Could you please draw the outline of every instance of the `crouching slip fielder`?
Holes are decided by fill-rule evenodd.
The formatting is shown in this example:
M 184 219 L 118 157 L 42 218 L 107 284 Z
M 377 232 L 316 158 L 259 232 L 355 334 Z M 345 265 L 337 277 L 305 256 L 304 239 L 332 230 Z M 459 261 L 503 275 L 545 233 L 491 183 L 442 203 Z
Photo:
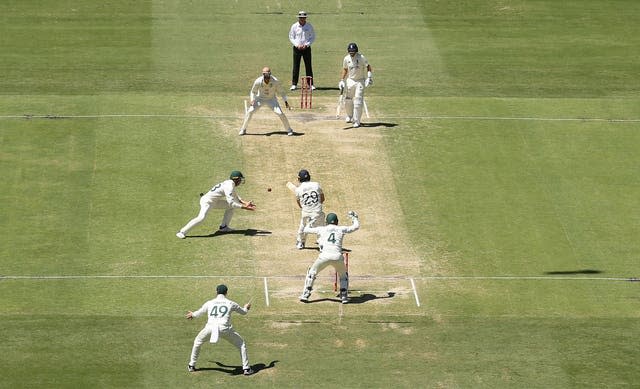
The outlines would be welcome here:
M 226 295 L 228 291 L 227 286 L 221 284 L 216 287 L 217 297 L 204 303 L 202 307 L 194 312 L 188 311 L 186 315 L 186 319 L 193 319 L 205 314 L 207 315 L 207 322 L 204 328 L 199 332 L 194 341 L 189 363 L 187 371 L 192 372 L 196 371 L 196 363 L 199 356 L 201 346 L 205 343 L 206 339 L 209 338 L 211 343 L 217 343 L 220 336 L 239 349 L 241 357 L 244 375 L 251 375 L 253 371 L 250 366 L 245 342 L 241 336 L 235 331 L 231 323 L 231 316 L 232 312 L 236 312 L 242 315 L 246 315 L 251 307 L 250 303 L 245 304 L 243 308 L 235 302 L 227 299 Z
M 323 191 L 319 183 L 311 181 L 310 173 L 307 170 L 303 169 L 298 172 L 298 180 L 300 184 L 295 190 L 296 200 L 298 205 L 301 209 L 301 218 L 297 235 L 297 240 L 296 245 L 297 249 L 304 249 L 307 235 L 303 231 L 306 226 L 312 227 L 323 226 L 325 216 L 323 210 L 323 205 L 325 198 Z
M 349 285 L 348 276 L 342 252 L 342 243 L 344 235 L 358 230 L 360 226 L 358 216 L 354 211 L 350 211 L 349 215 L 352 219 L 352 226 L 338 226 L 338 219 L 337 215 L 333 213 L 329 213 L 326 218 L 327 226 L 315 227 L 305 227 L 303 232 L 318 234 L 320 238 L 320 253 L 316 260 L 309 269 L 306 276 L 304 290 L 299 299 L 303 302 L 307 302 L 311 294 L 316 277 L 319 272 L 329 265 L 334 267 L 339 277 L 340 287 L 340 297 L 343 304 L 348 303 L 348 289 Z
M 347 50 L 349 54 L 343 58 L 343 67 L 340 81 L 338 87 L 342 92 L 346 87 L 345 100 L 345 107 L 347 115 L 346 122 L 353 122 L 353 127 L 359 127 L 363 109 L 364 99 L 364 88 L 373 84 L 372 73 L 372 69 L 367 60 L 363 55 L 358 52 L 358 47 L 356 43 L 349 43 Z
M 278 116 L 282 122 L 284 128 L 288 135 L 293 135 L 293 131 L 290 126 L 289 122 L 279 104 L 277 98 L 277 93 L 281 96 L 287 108 L 290 108 L 286 95 L 278 79 L 272 75 L 269 67 L 262 68 L 262 76 L 258 77 L 254 82 L 250 92 L 250 106 L 245 114 L 244 120 L 238 135 L 245 135 L 248 124 L 254 113 L 264 104 L 268 105 Z
M 198 215 L 190 221 L 176 233 L 177 238 L 185 239 L 188 231 L 203 221 L 211 208 L 225 209 L 224 215 L 221 223 L 218 232 L 230 232 L 234 230 L 228 226 L 231 220 L 235 209 L 239 208 L 253 211 L 256 208 L 254 202 L 242 200 L 236 192 L 236 187 L 244 182 L 244 175 L 239 171 L 234 171 L 230 173 L 230 178 L 216 185 L 200 197 L 200 210 Z

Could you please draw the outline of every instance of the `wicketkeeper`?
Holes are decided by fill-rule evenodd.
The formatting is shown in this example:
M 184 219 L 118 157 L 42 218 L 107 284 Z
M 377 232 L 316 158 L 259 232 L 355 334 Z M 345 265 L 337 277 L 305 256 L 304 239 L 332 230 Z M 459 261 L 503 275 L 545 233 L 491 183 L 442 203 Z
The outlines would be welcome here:
M 358 216 L 353 210 L 348 213 L 352 220 L 352 226 L 338 226 L 338 216 L 334 213 L 329 213 L 326 218 L 327 226 L 313 227 L 305 227 L 303 232 L 319 234 L 320 252 L 316 260 L 307 272 L 303 293 L 299 298 L 301 302 L 307 302 L 311 294 L 314 282 L 318 273 L 326 267 L 330 265 L 334 267 L 339 277 L 340 287 L 340 296 L 342 304 L 349 303 L 348 294 L 349 282 L 343 255 L 342 243 L 344 235 L 358 230 L 360 226 Z

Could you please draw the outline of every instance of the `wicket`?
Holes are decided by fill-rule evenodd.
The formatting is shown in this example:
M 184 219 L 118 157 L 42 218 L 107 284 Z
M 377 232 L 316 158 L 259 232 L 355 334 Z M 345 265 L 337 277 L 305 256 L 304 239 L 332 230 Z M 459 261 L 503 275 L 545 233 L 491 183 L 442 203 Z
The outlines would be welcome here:
M 301 77 L 301 92 L 300 109 L 305 108 L 312 109 L 312 77 L 308 76 L 303 76 L 305 77 Z

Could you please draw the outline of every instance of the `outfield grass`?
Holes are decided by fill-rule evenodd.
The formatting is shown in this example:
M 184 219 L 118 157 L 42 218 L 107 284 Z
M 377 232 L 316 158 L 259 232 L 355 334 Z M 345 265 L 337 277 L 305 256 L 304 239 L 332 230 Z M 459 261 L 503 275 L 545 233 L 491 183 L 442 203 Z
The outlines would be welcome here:
M 640 381 L 636 343 L 640 333 L 639 276 L 638 213 L 640 149 L 639 4 L 634 1 L 434 1 L 275 3 L 263 1 L 217 2 L 197 1 L 82 2 L 8 2 L 1 16 L 0 169 L 5 182 L 0 191 L 0 302 L 2 387 L 290 387 L 571 388 L 636 387 Z M 417 274 L 406 272 L 414 265 L 394 266 L 408 253 L 396 252 L 386 268 L 394 277 L 365 270 L 351 274 L 354 303 L 344 306 L 327 301 L 303 305 L 294 300 L 304 274 L 290 273 L 307 259 L 271 257 L 259 246 L 291 231 L 290 215 L 238 214 L 233 220 L 241 226 L 260 227 L 260 217 L 275 219 L 283 226 L 263 237 L 235 235 L 179 241 L 174 232 L 197 212 L 198 194 L 233 170 L 278 163 L 290 171 L 299 161 L 282 160 L 276 149 L 290 146 L 314 156 L 328 148 L 336 151 L 321 158 L 339 164 L 335 171 L 321 173 L 334 206 L 352 191 L 371 202 L 381 216 L 397 207 L 410 242 L 409 250 L 420 260 Z M 287 85 L 291 63 L 286 34 L 298 9 L 307 9 L 319 35 L 313 54 L 318 90 L 313 100 L 318 118 L 334 109 L 339 66 L 348 42 L 356 41 L 375 69 L 375 86 L 366 91 L 375 126 L 358 130 L 381 137 L 384 149 L 377 150 L 394 171 L 394 204 L 376 204 L 366 159 L 360 166 L 342 166 L 347 135 L 328 138 L 321 149 L 298 136 L 289 144 L 277 137 L 257 138 L 265 144 L 256 151 L 235 135 L 243 100 L 261 67 L 268 64 Z M 230 297 L 240 302 L 255 298 L 250 316 L 234 318 L 237 329 L 247 339 L 251 361 L 259 372 L 251 378 L 236 374 L 239 356 L 230 345 L 204 346 L 196 375 L 185 372 L 192 340 L 203 323 L 184 320 L 185 310 L 198 308 L 220 281 L 230 285 Z M 239 191 L 253 195 L 264 192 L 257 170 Z M 332 281 L 324 272 L 318 281 L 318 297 L 331 298 Z M 349 181 L 344 172 L 364 170 L 360 181 Z M 218 214 L 195 233 L 207 236 Z M 363 223 L 363 230 L 383 231 L 389 226 Z M 354 246 L 355 269 L 364 246 Z M 364 243 L 382 249 L 386 241 Z

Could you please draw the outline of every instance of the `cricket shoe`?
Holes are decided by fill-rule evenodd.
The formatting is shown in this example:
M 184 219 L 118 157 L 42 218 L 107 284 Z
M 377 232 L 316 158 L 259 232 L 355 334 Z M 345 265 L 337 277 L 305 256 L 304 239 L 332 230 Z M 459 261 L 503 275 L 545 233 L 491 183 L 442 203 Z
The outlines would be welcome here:
M 242 136 L 246 134 L 246 130 L 244 129 L 240 129 L 239 134 L 241 136 Z
M 294 132 L 290 127 L 287 132 L 288 137 L 289 136 L 293 136 L 294 134 Z
M 311 87 L 311 90 L 316 90 L 316 88 L 313 84 Z
M 176 234 L 177 237 L 181 239 L 185 239 L 186 237 L 184 233 L 180 231 L 179 230 Z
M 256 372 L 251 368 L 247 368 L 249 369 L 244 369 L 243 371 L 243 375 L 248 376 L 253 374 Z
M 227 226 L 220 226 L 218 232 L 225 233 L 232 232 L 236 230 Z
M 351 123 L 352 122 L 352 118 L 350 116 L 346 116 L 345 122 L 347 123 Z
M 297 86 L 295 85 L 291 85 L 290 89 L 291 91 L 296 90 Z
M 342 304 L 346 304 L 350 301 L 349 300 L 347 292 L 342 292 L 340 294 L 341 302 Z
M 196 371 L 196 367 L 193 365 L 188 365 L 188 372 L 194 372 Z
M 310 292 L 305 291 L 299 298 L 300 301 L 306 303 L 309 301 L 310 293 Z
M 300 250 L 304 248 L 304 243 L 300 241 L 299 240 L 296 244 L 296 248 Z
M 353 124 L 353 127 L 356 128 L 360 127 L 361 125 L 359 121 L 355 121 Z

